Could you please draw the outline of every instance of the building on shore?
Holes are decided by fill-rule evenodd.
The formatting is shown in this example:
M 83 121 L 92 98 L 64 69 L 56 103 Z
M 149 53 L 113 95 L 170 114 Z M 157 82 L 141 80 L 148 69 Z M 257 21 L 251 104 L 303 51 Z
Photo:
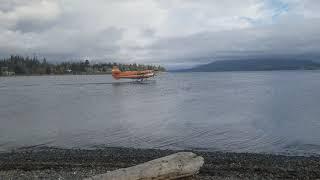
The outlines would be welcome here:
M 0 71 L 0 75 L 3 76 L 14 76 L 15 74 L 15 72 L 11 71 L 9 71 L 8 67 L 1 67 Z

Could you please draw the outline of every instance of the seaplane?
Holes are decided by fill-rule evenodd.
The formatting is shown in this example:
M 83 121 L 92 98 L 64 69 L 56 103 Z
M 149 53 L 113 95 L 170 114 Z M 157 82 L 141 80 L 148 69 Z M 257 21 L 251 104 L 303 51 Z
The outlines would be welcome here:
M 138 81 L 142 81 L 144 80 L 155 76 L 155 74 L 153 70 L 149 70 L 133 71 L 121 71 L 117 66 L 113 66 L 112 70 L 112 74 L 113 78 L 117 80 L 122 79 L 134 79 Z

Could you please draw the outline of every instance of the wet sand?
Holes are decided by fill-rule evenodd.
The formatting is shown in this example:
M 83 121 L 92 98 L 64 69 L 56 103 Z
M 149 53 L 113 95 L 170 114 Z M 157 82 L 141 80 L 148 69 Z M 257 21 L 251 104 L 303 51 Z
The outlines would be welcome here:
M 0 153 L 0 179 L 80 179 L 94 175 L 121 168 L 132 166 L 177 152 L 178 151 L 167 150 L 145 149 L 119 148 L 99 148 L 90 150 L 78 149 L 64 149 L 43 147 L 18 149 L 12 152 L 4 153 Z M 244 153 L 208 152 L 192 151 L 204 157 L 205 163 L 197 176 L 192 179 L 320 179 L 320 157 L 287 156 L 279 155 Z

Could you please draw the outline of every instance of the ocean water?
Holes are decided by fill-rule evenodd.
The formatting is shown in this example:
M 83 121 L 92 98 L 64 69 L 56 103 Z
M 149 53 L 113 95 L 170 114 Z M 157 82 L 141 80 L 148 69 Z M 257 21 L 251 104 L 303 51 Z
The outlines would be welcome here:
M 311 154 L 320 154 L 320 71 L 274 71 L 272 72 L 232 72 L 210 73 L 162 73 L 153 80 L 139 83 L 128 80 L 115 81 L 110 75 L 84 76 L 40 76 L 18 77 L 0 77 L 0 151 L 9 151 L 16 148 L 39 146 L 55 146 L 65 148 L 93 148 L 101 146 L 117 146 L 141 148 L 178 149 L 189 149 L 211 151 L 251 152 L 268 153 Z

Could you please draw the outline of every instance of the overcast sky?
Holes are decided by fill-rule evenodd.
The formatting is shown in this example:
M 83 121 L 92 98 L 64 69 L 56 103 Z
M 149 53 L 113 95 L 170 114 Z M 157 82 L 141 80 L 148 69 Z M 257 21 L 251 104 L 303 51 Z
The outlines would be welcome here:
M 156 63 L 168 66 L 189 65 L 222 59 L 268 56 L 294 56 L 298 55 L 313 56 L 318 56 L 320 45 L 320 0 L 0 0 L 0 56 L 4 57 L 13 54 L 46 56 L 50 61 L 61 61 L 87 58 L 91 60 L 148 63 Z

